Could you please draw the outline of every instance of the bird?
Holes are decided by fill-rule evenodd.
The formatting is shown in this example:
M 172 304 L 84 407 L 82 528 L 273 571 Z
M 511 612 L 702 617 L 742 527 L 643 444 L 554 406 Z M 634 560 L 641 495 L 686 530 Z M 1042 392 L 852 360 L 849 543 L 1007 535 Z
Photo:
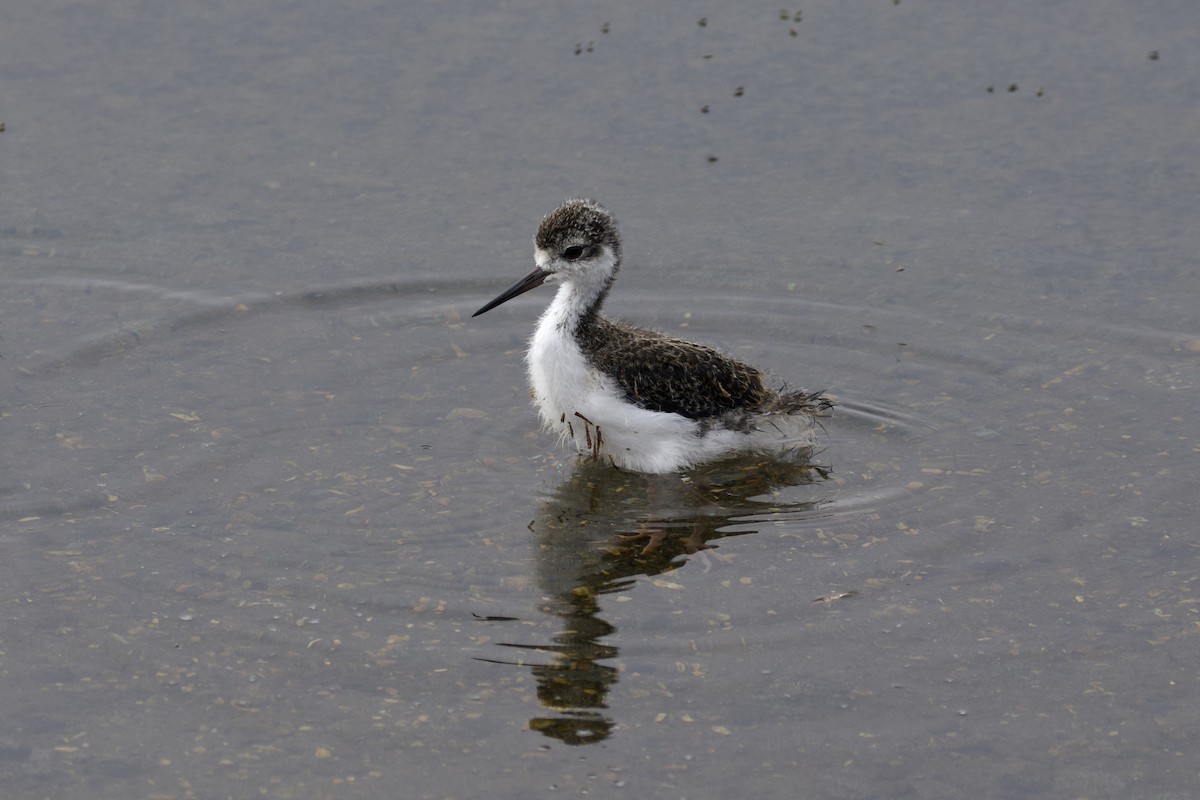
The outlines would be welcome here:
M 582 454 L 627 471 L 657 474 L 681 472 L 712 462 L 748 453 L 791 458 L 808 458 L 813 451 L 816 419 L 832 409 L 832 400 L 819 392 L 769 388 L 760 370 L 709 347 L 605 317 L 601 310 L 622 265 L 622 244 L 615 218 L 604 206 L 591 199 L 570 199 L 545 216 L 535 233 L 535 269 L 471 315 L 475 317 L 544 284 L 558 285 L 557 292 L 535 327 L 526 356 L 532 396 L 546 430 L 559 436 L 561 445 L 569 442 Z

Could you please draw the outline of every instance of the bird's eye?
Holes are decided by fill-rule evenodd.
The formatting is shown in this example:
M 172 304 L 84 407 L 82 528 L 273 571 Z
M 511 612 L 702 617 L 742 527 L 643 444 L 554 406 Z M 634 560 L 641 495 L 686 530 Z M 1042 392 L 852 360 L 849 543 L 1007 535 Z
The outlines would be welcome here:
M 570 261 L 574 261 L 580 258 L 584 252 L 584 247 L 576 245 L 566 248 L 563 252 L 563 257 Z

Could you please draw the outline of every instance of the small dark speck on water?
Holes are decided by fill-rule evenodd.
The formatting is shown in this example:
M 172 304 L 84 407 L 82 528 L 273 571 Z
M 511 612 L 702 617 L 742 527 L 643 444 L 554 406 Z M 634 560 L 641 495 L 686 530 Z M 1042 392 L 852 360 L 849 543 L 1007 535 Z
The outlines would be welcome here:
M 795 28 L 791 28 L 789 32 L 791 36 L 796 37 L 794 36 L 798 36 L 798 32 Z
M 605 34 L 609 33 L 610 27 L 609 23 L 605 22 L 601 28 L 601 33 Z
M 714 155 L 710 155 L 707 159 L 709 163 L 713 163 L 718 161 L 718 157 Z
M 987 86 L 986 90 L 989 94 L 994 92 L 994 87 L 993 85 L 988 85 L 990 86 Z
M 1036 97 L 1042 97 L 1044 94 L 1044 88 L 1039 86 L 1035 93 Z
M 780 14 L 780 19 L 787 21 L 790 17 L 790 12 L 786 9 L 781 9 Z
M 700 112 L 705 114 L 709 113 L 709 106 L 707 105 L 703 105 Z
M 1159 60 L 1159 51 L 1153 49 L 1148 55 L 1149 60 Z
M 703 17 L 698 20 L 698 25 L 701 27 L 706 27 L 708 22 L 706 17 Z
M 6 130 L 6 126 L 5 123 L 0 122 L 0 132 L 4 132 Z
M 740 97 L 744 95 L 744 87 L 738 86 L 734 92 L 734 97 Z
M 1015 83 L 1009 85 L 1008 90 L 1010 93 L 1018 91 L 1019 86 Z

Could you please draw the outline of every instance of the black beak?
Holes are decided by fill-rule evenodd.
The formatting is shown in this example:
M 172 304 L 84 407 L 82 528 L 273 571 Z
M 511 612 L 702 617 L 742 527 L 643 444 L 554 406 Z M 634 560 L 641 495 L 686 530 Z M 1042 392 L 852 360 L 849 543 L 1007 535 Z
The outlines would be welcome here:
M 535 268 L 533 271 L 474 313 L 472 317 L 478 316 L 515 297 L 539 286 L 543 283 L 550 273 L 540 268 Z

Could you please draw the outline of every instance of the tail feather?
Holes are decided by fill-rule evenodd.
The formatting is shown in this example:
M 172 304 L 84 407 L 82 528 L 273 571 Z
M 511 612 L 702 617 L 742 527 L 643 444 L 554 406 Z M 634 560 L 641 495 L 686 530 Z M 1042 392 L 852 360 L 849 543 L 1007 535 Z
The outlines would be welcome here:
M 785 389 L 768 400 L 763 409 L 767 413 L 788 415 L 797 414 L 809 414 L 813 416 L 824 416 L 834 407 L 834 402 L 820 391 L 808 392 L 801 390 L 789 391 Z

